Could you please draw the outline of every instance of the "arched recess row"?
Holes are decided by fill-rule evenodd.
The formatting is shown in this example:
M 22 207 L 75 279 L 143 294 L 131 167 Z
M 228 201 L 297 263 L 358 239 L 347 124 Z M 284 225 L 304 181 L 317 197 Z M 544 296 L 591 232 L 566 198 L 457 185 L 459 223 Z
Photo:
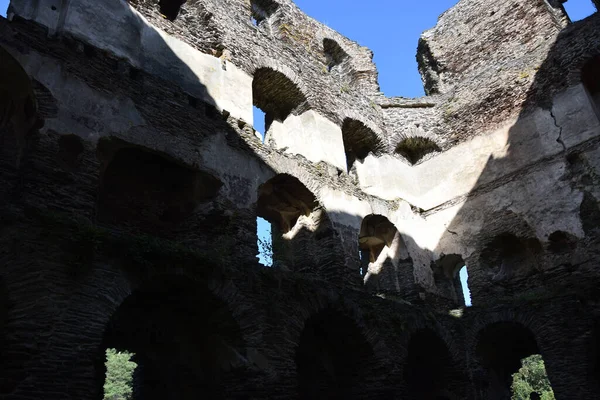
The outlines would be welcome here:
M 338 281 L 343 278 L 344 271 L 343 256 L 340 240 L 327 213 L 315 196 L 300 180 L 288 174 L 279 174 L 269 180 L 259 187 L 256 212 L 258 217 L 263 218 L 271 224 L 272 248 L 272 259 L 275 266 L 283 266 L 293 271 L 300 272 L 308 272 L 333 281 Z
M 20 64 L 10 53 L 0 46 L 0 163 L 12 168 L 18 168 L 25 150 L 27 139 L 35 130 L 43 126 L 43 121 L 39 118 L 37 102 L 32 81 Z
M 188 166 L 165 154 L 128 143 L 116 138 L 107 138 L 99 140 L 98 153 L 101 163 L 98 214 L 99 222 L 133 228 L 145 232 L 164 236 L 176 231 L 184 224 L 188 224 L 198 205 L 213 200 L 218 194 L 223 182 L 211 174 Z
M 365 287 L 373 291 L 390 291 L 402 293 L 406 293 L 411 290 L 414 282 L 412 263 L 405 243 L 397 228 L 385 216 L 372 214 L 365 217 L 362 222 L 358 240 L 361 260 L 361 271 L 364 276 Z
M 446 343 L 433 328 L 422 328 L 412 333 L 409 339 L 407 357 L 403 365 L 403 380 L 408 395 L 407 399 L 416 400 L 454 400 L 467 398 L 466 391 L 469 386 L 465 366 L 457 361 Z
M 101 399 L 106 370 L 104 362 L 106 349 L 114 349 L 131 353 L 137 366 L 133 374 L 133 399 L 189 398 L 206 397 L 218 399 L 232 398 L 259 386 L 255 379 L 257 375 L 248 348 L 247 335 L 253 335 L 248 328 L 249 324 L 240 320 L 239 313 L 232 309 L 232 305 L 219 296 L 203 282 L 198 282 L 183 276 L 161 276 L 143 283 L 120 304 L 109 320 L 96 356 L 96 376 L 97 398 Z

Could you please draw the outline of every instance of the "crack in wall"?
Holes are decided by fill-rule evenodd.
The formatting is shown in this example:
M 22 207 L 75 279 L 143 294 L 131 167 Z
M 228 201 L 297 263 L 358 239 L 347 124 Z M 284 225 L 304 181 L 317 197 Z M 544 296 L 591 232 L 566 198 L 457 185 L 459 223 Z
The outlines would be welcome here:
M 559 129 L 559 133 L 558 137 L 556 140 L 557 144 L 558 142 L 562 147 L 564 152 L 566 152 L 567 148 L 562 138 L 563 131 L 563 127 L 558 124 L 557 119 L 551 108 L 549 112 L 553 120 L 554 125 Z

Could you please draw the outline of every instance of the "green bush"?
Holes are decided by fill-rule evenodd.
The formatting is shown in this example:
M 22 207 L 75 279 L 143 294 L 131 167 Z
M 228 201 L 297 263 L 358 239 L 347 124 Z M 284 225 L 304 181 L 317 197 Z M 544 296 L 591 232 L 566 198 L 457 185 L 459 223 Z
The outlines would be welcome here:
M 132 385 L 133 381 L 133 373 L 137 365 L 135 362 L 131 361 L 132 354 L 127 352 L 119 352 L 115 349 L 106 349 L 106 375 L 104 387 L 104 400 L 131 400 L 133 389 Z
M 536 354 L 522 360 L 522 366 L 517 373 L 513 374 L 512 395 L 512 400 L 529 400 L 531 392 L 536 392 L 540 394 L 542 400 L 555 400 L 554 394 L 547 376 L 544 363 L 541 355 Z

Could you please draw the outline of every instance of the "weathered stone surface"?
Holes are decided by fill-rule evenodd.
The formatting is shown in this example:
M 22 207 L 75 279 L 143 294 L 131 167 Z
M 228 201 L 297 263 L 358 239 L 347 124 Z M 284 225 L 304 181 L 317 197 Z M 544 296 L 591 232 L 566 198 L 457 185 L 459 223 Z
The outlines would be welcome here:
M 510 377 L 524 355 L 542 353 L 557 399 L 596 399 L 600 390 L 598 271 L 600 240 L 600 92 L 598 14 L 571 25 L 560 2 L 461 0 L 419 41 L 417 58 L 428 96 L 419 99 L 387 98 L 380 94 L 371 52 L 303 14 L 290 0 L 86 1 L 12 0 L 8 20 L 0 18 L 0 72 L 0 112 L 0 397 L 8 399 L 101 399 L 106 347 L 125 349 L 136 353 L 136 398 L 313 399 L 317 398 L 506 399 Z M 268 269 L 257 264 L 256 217 L 266 218 L 273 227 L 274 266 Z M 252 105 L 266 112 L 267 142 L 262 144 L 252 127 Z M 458 272 L 466 264 L 474 307 L 465 308 Z

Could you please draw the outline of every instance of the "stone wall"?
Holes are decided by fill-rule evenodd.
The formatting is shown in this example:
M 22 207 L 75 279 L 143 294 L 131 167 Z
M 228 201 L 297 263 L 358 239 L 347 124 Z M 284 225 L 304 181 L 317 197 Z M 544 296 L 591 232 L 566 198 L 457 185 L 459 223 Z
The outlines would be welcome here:
M 91 1 L 12 0 L 8 20 L 0 19 L 0 336 L 0 397 L 10 399 L 101 399 L 104 349 L 114 347 L 136 353 L 136 398 L 313 398 L 506 399 L 508 378 L 523 357 L 541 352 L 558 399 L 594 399 L 599 389 L 597 274 L 600 107 L 598 14 L 571 25 L 560 4 L 462 0 L 420 39 L 417 57 L 428 96 L 419 99 L 385 98 L 379 91 L 371 52 L 303 14 L 291 1 Z M 276 246 L 273 269 L 257 264 L 256 217 L 272 222 Z M 252 126 L 252 105 L 267 113 L 266 143 L 258 139 Z M 465 309 L 457 270 L 467 265 L 474 307 Z

